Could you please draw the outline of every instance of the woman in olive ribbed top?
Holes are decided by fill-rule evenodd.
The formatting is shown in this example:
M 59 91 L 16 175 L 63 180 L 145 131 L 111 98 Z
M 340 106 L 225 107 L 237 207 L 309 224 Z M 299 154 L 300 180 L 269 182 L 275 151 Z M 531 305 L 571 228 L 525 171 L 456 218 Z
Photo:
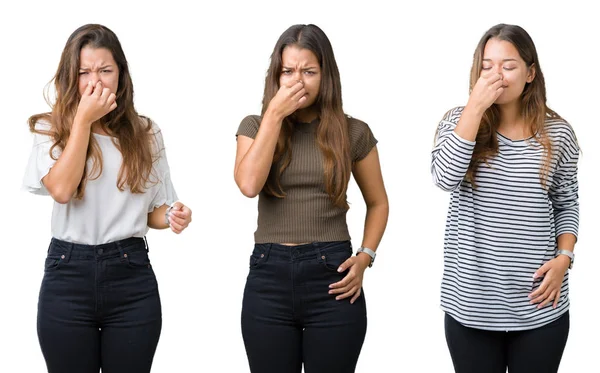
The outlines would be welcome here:
M 258 226 L 255 236 L 255 243 L 314 242 L 349 241 L 350 237 L 346 222 L 347 209 L 333 205 L 326 191 L 323 166 L 323 156 L 317 145 L 315 134 L 319 123 L 318 119 L 308 123 L 295 122 L 291 145 L 293 157 L 285 172 L 281 175 L 280 184 L 286 194 L 285 198 L 279 198 L 263 192 L 259 195 L 258 212 Z M 352 162 L 357 162 L 365 158 L 374 147 L 377 142 L 367 124 L 354 118 L 348 117 L 348 122 Z M 259 116 L 251 115 L 243 119 L 236 135 L 255 139 L 261 120 Z
M 313 25 L 295 25 L 281 35 L 271 56 L 271 63 L 267 74 L 261 116 L 248 116 L 241 122 L 237 134 L 237 153 L 234 173 L 236 182 L 242 193 L 251 198 L 259 195 L 258 225 L 242 307 L 242 332 L 251 371 L 263 373 L 300 373 L 303 365 L 306 373 L 347 373 L 354 372 L 366 332 L 366 307 L 362 286 L 364 270 L 373 264 L 376 249 L 384 232 L 388 215 L 388 202 L 382 178 L 375 139 L 366 123 L 343 114 L 339 73 L 330 43 L 323 31 Z M 350 176 L 356 180 L 367 206 L 364 234 L 361 247 L 353 257 L 345 213 L 349 207 L 346 196 Z

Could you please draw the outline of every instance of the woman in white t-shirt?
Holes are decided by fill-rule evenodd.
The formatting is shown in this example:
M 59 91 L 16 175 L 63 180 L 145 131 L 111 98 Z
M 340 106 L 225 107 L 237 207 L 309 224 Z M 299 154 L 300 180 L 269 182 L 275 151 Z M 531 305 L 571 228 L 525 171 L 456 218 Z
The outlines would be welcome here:
M 177 199 L 170 177 L 161 131 L 150 119 L 138 115 L 133 105 L 133 87 L 126 59 L 118 39 L 113 32 L 104 26 L 90 24 L 78 28 L 67 41 L 54 79 L 56 99 L 51 112 L 32 116 L 28 121 L 34 136 L 34 143 L 23 183 L 25 189 L 36 194 L 50 195 L 55 200 L 52 216 L 52 238 L 48 252 L 38 305 L 38 335 L 49 373 L 89 372 L 122 373 L 149 372 L 161 331 L 161 307 L 156 279 L 148 258 L 148 249 L 144 237 L 149 228 L 160 229 L 169 228 L 179 234 L 191 221 L 191 210 Z

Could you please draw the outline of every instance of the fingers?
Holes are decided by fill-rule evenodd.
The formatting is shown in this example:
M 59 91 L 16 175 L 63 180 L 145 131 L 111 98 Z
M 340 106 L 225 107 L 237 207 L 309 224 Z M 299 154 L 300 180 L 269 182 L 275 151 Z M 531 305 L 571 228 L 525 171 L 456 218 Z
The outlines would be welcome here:
M 530 302 L 530 304 L 534 304 L 539 303 L 543 301 L 549 297 L 552 292 L 551 290 L 548 290 L 538 296 L 534 297 L 532 297 L 532 299 Z
M 100 97 L 103 92 L 102 85 L 101 81 L 98 81 L 94 87 L 94 91 L 93 91 L 92 95 L 96 97 Z
M 339 272 L 343 272 L 354 264 L 354 257 L 350 257 L 339 266 L 337 270 Z
M 545 293 L 548 287 L 549 280 L 544 279 L 544 280 L 540 286 L 536 290 L 529 294 L 529 298 L 532 299 L 536 298 Z
M 540 309 L 544 307 L 548 304 L 555 299 L 556 295 L 556 291 L 552 291 L 541 304 L 536 307 L 539 309 Z
M 362 290 L 363 289 L 359 288 L 358 291 L 357 290 L 355 294 L 350 301 L 351 305 L 352 304 L 360 297 Z
M 169 217 L 170 218 L 169 220 L 185 228 L 187 225 L 187 221 L 186 219 L 175 215 L 172 211 Z
M 551 267 L 551 261 L 548 261 L 543 265 L 534 273 L 533 278 L 535 279 L 544 275 Z
M 353 273 L 349 272 L 342 280 L 335 283 L 329 285 L 329 288 L 332 289 L 342 288 L 350 284 L 350 282 L 357 276 Z
M 488 81 L 492 83 L 498 80 L 502 80 L 504 76 L 500 73 L 496 71 L 485 71 L 483 69 L 480 75 L 480 78 Z
M 86 88 L 84 91 L 83 95 L 86 96 L 90 96 L 92 93 L 94 89 L 94 86 L 91 81 L 88 81 Z
M 342 300 L 347 298 L 351 296 L 356 294 L 360 289 L 361 288 L 357 286 L 353 286 L 353 287 L 343 294 L 338 296 L 336 296 L 336 300 Z
M 181 233 L 185 227 L 182 226 L 182 225 L 175 221 L 173 216 L 170 216 L 169 219 L 170 226 L 172 231 L 177 234 Z
M 560 289 L 559 289 L 556 294 L 555 299 L 554 297 L 553 308 L 555 309 L 557 308 L 561 293 Z
M 296 93 L 301 89 L 304 88 L 304 83 L 301 81 L 296 81 L 295 83 L 288 86 L 287 87 L 290 91 L 290 95 L 294 95 Z

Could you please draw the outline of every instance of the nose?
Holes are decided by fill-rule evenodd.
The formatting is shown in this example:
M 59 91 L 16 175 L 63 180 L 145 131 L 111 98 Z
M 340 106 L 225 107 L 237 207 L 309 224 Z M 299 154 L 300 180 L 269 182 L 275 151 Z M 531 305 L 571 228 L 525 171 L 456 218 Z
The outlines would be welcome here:
M 91 83 L 95 86 L 98 82 L 99 80 L 100 82 L 100 77 L 98 73 L 94 72 L 89 72 L 88 74 L 88 78 Z

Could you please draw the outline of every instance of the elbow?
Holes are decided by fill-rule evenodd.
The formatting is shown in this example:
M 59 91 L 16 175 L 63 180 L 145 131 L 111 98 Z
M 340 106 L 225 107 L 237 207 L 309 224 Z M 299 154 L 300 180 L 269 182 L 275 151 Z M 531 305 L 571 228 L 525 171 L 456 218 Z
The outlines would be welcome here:
M 63 189 L 54 189 L 52 190 L 48 189 L 49 192 L 51 196 L 54 200 L 55 201 L 60 204 L 66 204 L 73 198 L 74 194 L 74 192 L 69 190 Z
M 238 183 L 238 186 L 242 194 L 246 197 L 251 198 L 255 198 L 260 192 L 260 190 L 256 187 L 250 183 Z
M 454 185 L 452 184 L 448 184 L 440 182 L 436 182 L 435 185 L 445 192 L 452 192 L 456 190 L 460 185 L 460 183 Z

